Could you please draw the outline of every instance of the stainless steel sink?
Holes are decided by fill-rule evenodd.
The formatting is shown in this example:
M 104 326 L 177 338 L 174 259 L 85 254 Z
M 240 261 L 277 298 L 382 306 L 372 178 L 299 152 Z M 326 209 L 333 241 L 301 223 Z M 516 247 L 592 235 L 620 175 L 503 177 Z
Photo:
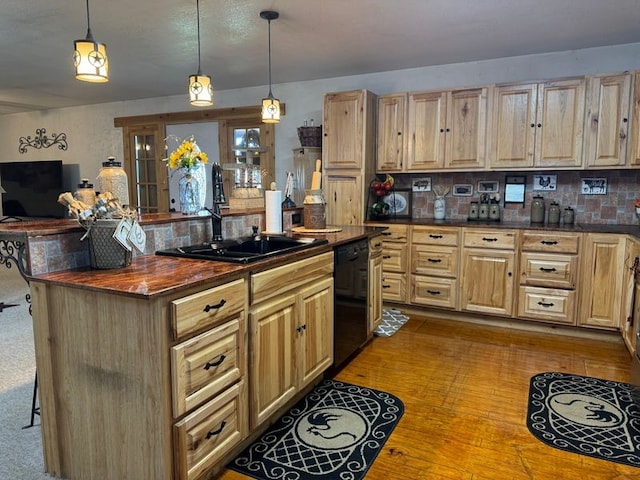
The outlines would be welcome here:
M 305 237 L 285 237 L 263 236 L 211 242 L 188 246 L 156 251 L 156 255 L 172 256 L 186 258 L 206 259 L 234 263 L 246 263 L 328 243 L 328 240 L 324 239 Z

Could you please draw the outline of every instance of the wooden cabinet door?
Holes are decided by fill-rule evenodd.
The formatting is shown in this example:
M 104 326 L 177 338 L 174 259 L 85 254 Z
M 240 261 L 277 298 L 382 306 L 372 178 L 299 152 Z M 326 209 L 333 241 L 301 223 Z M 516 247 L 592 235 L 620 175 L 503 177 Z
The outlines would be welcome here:
M 616 166 L 625 166 L 627 159 L 627 152 L 629 129 L 631 73 L 618 75 L 589 77 L 588 82 L 585 123 L 585 166 L 594 168 Z
M 537 84 L 524 84 L 522 85 L 510 85 L 496 87 L 493 98 L 492 134 L 492 152 L 489 166 L 493 169 L 533 167 L 536 125 Z
M 635 72 L 634 77 L 634 83 L 632 103 L 631 137 L 630 153 L 628 162 L 630 166 L 635 167 L 640 166 L 640 72 Z
M 365 117 L 364 113 L 365 97 L 365 90 L 352 91 L 326 94 L 324 99 L 323 124 L 323 156 L 325 169 L 336 168 L 352 168 L 357 169 L 361 168 L 364 156 L 362 139 L 365 138 Z
M 382 255 L 377 255 L 369 258 L 368 297 L 368 330 L 370 334 L 378 327 L 382 320 L 382 288 L 383 266 Z
M 620 317 L 620 329 L 625 343 L 631 354 L 635 351 L 636 334 L 638 330 L 638 323 L 640 319 L 640 284 L 637 284 L 633 268 L 636 257 L 640 257 L 640 241 L 628 235 L 625 242 L 625 249 L 622 282 L 622 295 Z
M 419 171 L 441 169 L 444 165 L 444 155 L 446 135 L 446 92 L 410 93 L 408 100 L 408 116 L 407 171 Z
M 444 167 L 450 169 L 472 169 L 485 167 L 487 128 L 488 88 L 481 88 L 448 92 L 447 98 L 447 110 L 445 156 Z
M 621 243 L 620 236 L 613 234 L 586 234 L 584 240 L 584 249 L 582 255 L 582 265 L 580 287 L 580 314 L 578 318 L 579 325 L 607 328 L 618 328 L 621 308 L 622 290 L 621 286 L 623 262 L 623 250 Z
M 378 119 L 377 142 L 377 166 L 376 171 L 383 172 L 401 172 L 403 168 L 405 144 L 405 118 L 407 98 L 405 94 L 395 94 L 378 97 Z
M 333 283 L 333 278 L 329 277 L 302 289 L 299 295 L 299 311 L 296 326 L 297 347 L 295 364 L 297 380 L 299 390 L 303 388 L 311 381 L 316 378 L 333 363 L 333 300 L 334 296 Z
M 250 396 L 251 402 L 250 417 L 252 430 L 266 420 L 291 398 L 297 393 L 293 361 L 295 352 L 296 330 L 296 295 L 289 294 L 253 306 L 250 315 L 250 322 L 252 351 L 250 361 Z
M 462 283 L 461 308 L 468 311 L 505 316 L 512 316 L 515 278 L 514 272 L 515 256 L 514 251 L 508 251 L 468 248 L 463 252 L 464 260 L 462 274 Z
M 584 118 L 585 84 L 584 78 L 542 83 L 538 85 L 538 92 L 534 167 L 578 167 L 582 165 L 582 151 Z
M 364 222 L 365 218 L 363 194 L 362 177 L 358 175 L 336 175 L 330 174 L 325 177 L 324 184 L 324 188 L 326 195 L 326 221 L 327 225 L 360 225 Z

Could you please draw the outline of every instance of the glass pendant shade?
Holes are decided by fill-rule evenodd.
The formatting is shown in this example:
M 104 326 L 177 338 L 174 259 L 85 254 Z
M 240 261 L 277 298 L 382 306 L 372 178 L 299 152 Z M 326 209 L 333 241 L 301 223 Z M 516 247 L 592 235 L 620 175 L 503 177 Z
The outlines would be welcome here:
M 213 105 L 213 87 L 211 81 L 211 77 L 207 75 L 202 75 L 199 71 L 197 74 L 189 76 L 189 87 L 190 103 L 195 106 L 209 106 Z
M 262 123 L 279 123 L 280 119 L 280 101 L 271 95 L 267 97 L 262 99 Z
M 74 41 L 74 55 L 75 77 L 80 80 L 90 82 L 108 82 L 108 58 L 105 44 L 95 41 L 88 35 L 86 39 Z

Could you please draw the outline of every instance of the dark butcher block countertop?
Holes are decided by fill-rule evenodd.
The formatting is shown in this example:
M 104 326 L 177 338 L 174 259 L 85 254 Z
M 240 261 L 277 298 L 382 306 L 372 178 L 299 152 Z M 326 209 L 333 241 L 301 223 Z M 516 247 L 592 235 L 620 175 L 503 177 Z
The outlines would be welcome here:
M 101 270 L 92 269 L 88 267 L 42 274 L 32 278 L 33 280 L 60 285 L 138 297 L 151 297 L 197 286 L 235 279 L 252 272 L 261 271 L 311 256 L 330 251 L 336 246 L 356 240 L 379 235 L 385 228 L 369 226 L 358 226 L 352 227 L 344 226 L 341 232 L 312 235 L 315 237 L 327 239 L 329 243 L 243 265 L 209 260 L 200 260 L 152 255 L 146 255 L 135 257 L 129 266 L 115 269 Z M 302 236 L 312 236 L 306 233 Z

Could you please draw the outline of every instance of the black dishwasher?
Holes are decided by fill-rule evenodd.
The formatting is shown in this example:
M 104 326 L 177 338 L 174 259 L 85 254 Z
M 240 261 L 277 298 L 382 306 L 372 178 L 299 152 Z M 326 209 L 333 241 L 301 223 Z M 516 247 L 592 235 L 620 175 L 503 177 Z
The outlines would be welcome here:
M 334 367 L 338 368 L 367 342 L 368 332 L 368 259 L 369 255 L 368 240 L 364 239 L 336 247 L 334 259 L 334 289 L 335 293 L 334 302 Z

